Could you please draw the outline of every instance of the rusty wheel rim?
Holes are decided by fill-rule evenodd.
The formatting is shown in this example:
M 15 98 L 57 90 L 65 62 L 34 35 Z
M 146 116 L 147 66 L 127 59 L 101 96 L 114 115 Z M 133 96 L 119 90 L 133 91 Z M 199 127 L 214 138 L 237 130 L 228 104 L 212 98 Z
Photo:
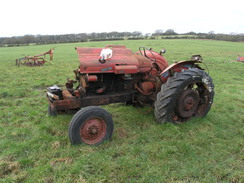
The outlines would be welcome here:
M 176 111 L 179 115 L 180 117 L 185 118 L 189 118 L 195 114 L 197 110 L 199 104 L 200 98 L 198 92 L 190 88 L 189 88 L 185 90 L 184 90 L 177 101 L 176 106 Z
M 82 126 L 80 130 L 80 132 L 81 140 L 85 143 L 90 145 L 98 143 L 105 137 L 106 133 L 106 124 L 104 120 L 100 118 L 96 117 L 86 120 L 85 122 Z

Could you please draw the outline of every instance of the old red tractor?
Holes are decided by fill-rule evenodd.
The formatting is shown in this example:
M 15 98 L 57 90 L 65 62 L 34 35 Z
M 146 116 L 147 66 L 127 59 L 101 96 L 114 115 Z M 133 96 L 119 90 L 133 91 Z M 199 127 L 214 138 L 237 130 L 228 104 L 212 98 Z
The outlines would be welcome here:
M 75 80 L 67 79 L 66 89 L 62 89 L 55 85 L 48 88 L 47 97 L 49 102 L 48 115 L 56 115 L 59 113 L 67 113 L 77 111 L 70 122 L 69 129 L 69 136 L 72 144 L 78 144 L 83 143 L 93 145 L 97 145 L 110 138 L 111 138 L 113 130 L 113 120 L 110 114 L 104 109 L 97 106 L 115 103 L 123 103 L 135 105 L 147 105 L 154 106 L 154 113 L 157 120 L 160 123 L 170 122 L 175 123 L 182 123 L 194 117 L 204 117 L 210 109 L 213 102 L 214 92 L 214 86 L 211 78 L 199 65 L 202 61 L 201 55 L 195 55 L 186 61 L 182 61 L 169 65 L 163 56 L 165 50 L 161 50 L 158 54 L 150 48 L 140 47 L 136 53 L 122 45 L 108 45 L 104 48 L 100 48 L 80 47 L 76 48 L 80 63 L 78 70 L 74 70 L 75 76 Z

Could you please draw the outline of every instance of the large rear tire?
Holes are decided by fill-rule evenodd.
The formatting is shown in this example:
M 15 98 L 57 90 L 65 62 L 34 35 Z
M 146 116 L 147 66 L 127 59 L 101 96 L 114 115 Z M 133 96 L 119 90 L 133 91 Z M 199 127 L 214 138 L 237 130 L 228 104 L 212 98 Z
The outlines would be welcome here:
M 161 123 L 169 122 L 176 123 L 181 123 L 186 121 L 193 117 L 203 117 L 207 114 L 210 109 L 213 102 L 214 92 L 214 86 L 211 78 L 207 73 L 199 69 L 193 68 L 188 70 L 184 70 L 181 72 L 176 72 L 173 77 L 169 78 L 166 83 L 161 86 L 161 91 L 157 95 L 157 99 L 155 103 L 155 115 L 158 122 Z
M 90 145 L 98 145 L 107 140 L 111 138 L 113 131 L 113 120 L 110 114 L 104 109 L 100 107 L 94 106 L 90 106 L 82 109 L 77 112 L 73 117 L 70 123 L 69 128 L 69 136 L 70 140 L 73 145 L 80 144 L 84 143 Z

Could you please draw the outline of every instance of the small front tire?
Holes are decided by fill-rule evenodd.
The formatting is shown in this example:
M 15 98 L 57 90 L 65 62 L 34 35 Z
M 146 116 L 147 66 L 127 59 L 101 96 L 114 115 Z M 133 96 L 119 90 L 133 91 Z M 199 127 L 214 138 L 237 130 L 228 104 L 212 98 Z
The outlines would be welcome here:
M 100 107 L 94 106 L 90 106 L 82 109 L 77 112 L 73 117 L 70 123 L 69 128 L 69 137 L 72 144 L 75 145 L 84 143 L 90 145 L 98 145 L 111 138 L 113 131 L 114 126 L 113 124 L 113 120 L 110 114 L 104 109 Z

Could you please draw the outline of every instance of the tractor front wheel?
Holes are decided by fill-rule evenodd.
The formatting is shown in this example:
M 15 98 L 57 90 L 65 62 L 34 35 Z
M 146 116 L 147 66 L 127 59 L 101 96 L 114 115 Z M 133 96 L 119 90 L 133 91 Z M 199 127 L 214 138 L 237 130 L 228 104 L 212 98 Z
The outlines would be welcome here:
M 69 128 L 69 136 L 70 140 L 73 145 L 80 144 L 84 143 L 90 145 L 98 145 L 107 140 L 111 138 L 113 131 L 113 120 L 110 114 L 104 109 L 100 107 L 94 106 L 90 106 L 82 109 L 77 112 L 73 117 L 70 123 Z
M 210 109 L 213 102 L 214 92 L 214 86 L 211 78 L 207 73 L 199 69 L 193 68 L 188 70 L 184 70 L 181 72 L 176 72 L 173 77 L 169 78 L 166 83 L 161 86 L 161 91 L 157 95 L 157 99 L 155 103 L 155 115 L 159 123 L 171 122 L 176 123 L 181 123 L 186 121 L 193 117 L 203 117 L 207 114 Z

